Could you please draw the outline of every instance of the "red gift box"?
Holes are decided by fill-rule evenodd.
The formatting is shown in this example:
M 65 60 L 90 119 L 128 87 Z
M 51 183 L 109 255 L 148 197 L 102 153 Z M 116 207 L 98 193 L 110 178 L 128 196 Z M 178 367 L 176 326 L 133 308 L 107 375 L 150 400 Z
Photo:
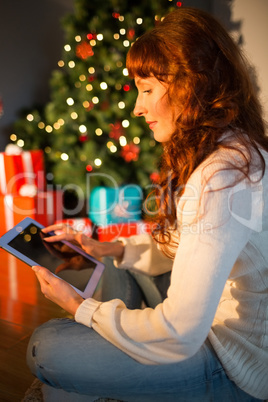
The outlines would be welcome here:
M 46 192 L 38 192 L 34 197 L 27 196 L 11 195 L 13 194 L 0 195 L 0 209 L 2 217 L 0 225 L 0 235 L 2 235 L 27 216 L 32 218 L 46 226 L 53 224 L 57 220 L 62 219 L 62 191 L 48 191 Z
M 31 151 L 23 151 L 18 154 L 9 154 L 5 152 L 0 152 L 0 194 L 17 194 L 23 185 L 28 184 L 33 185 L 40 191 L 44 191 L 45 185 L 44 157 L 42 150 L 35 150 Z
M 98 236 L 98 240 L 103 242 L 104 241 L 112 241 L 119 237 L 129 237 L 133 235 L 148 233 L 151 233 L 151 224 L 147 222 L 143 221 L 135 221 L 137 222 L 122 223 L 104 226 L 105 227 L 98 227 L 96 230 Z

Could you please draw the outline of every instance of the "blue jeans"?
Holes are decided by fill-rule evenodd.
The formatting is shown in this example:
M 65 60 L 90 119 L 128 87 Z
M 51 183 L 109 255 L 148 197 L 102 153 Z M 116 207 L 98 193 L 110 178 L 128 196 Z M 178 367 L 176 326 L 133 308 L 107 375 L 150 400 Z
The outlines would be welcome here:
M 223 402 L 248 402 L 259 401 L 244 392 L 229 380 L 214 351 L 208 340 L 203 345 L 199 351 L 191 358 L 178 363 L 159 365 L 144 365 L 136 361 L 104 339 L 92 329 L 68 319 L 50 320 L 35 330 L 28 345 L 27 360 L 32 373 L 45 383 L 44 390 L 48 401 L 81 402 L 85 401 L 90 402 L 102 397 L 117 399 L 121 401 L 146 402 L 166 402 L 179 401 L 204 402 L 208 401 Z M 147 305 L 157 304 L 165 292 L 169 279 L 169 275 L 161 276 L 159 283 L 153 279 L 113 268 L 111 261 L 106 260 L 107 267 L 103 283 L 103 297 L 106 301 L 111 297 L 121 297 L 129 308 L 137 308 L 144 298 Z

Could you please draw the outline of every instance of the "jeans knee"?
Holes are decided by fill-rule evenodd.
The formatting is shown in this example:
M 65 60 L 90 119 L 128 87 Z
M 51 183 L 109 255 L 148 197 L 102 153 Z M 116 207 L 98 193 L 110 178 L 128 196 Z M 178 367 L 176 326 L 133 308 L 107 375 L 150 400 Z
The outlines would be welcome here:
M 53 320 L 46 323 L 35 329 L 29 341 L 26 354 L 26 358 L 27 364 L 31 371 L 34 375 L 40 378 L 39 371 L 41 369 L 43 369 L 43 362 L 49 359 L 49 355 L 53 355 L 53 339 L 55 335 L 56 330 L 53 324 L 56 320 Z

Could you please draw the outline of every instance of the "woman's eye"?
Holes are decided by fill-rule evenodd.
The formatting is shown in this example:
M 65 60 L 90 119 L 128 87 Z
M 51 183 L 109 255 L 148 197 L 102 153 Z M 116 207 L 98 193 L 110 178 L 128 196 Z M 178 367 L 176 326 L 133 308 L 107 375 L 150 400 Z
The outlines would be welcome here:
M 151 93 L 151 90 L 144 90 L 143 93 Z

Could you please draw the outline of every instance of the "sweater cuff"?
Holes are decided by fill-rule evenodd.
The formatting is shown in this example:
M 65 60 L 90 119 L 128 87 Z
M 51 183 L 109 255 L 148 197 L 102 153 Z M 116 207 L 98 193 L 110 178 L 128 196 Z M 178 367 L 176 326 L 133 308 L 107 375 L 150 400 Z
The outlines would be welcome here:
M 123 258 L 119 261 L 116 259 L 114 259 L 114 265 L 118 268 L 123 269 L 127 269 L 135 267 L 135 263 L 141 260 L 141 256 L 143 253 L 146 254 L 146 262 L 151 261 L 151 242 L 149 234 L 139 234 L 141 235 L 136 235 L 126 238 L 120 237 L 116 240 L 123 243 L 124 247 L 124 251 Z M 142 245 L 142 249 L 138 248 Z M 146 247 L 146 252 L 143 251 Z
M 89 327 L 92 327 L 92 321 L 93 315 L 95 312 L 99 307 L 101 303 L 101 302 L 95 300 L 91 298 L 84 300 L 77 309 L 74 317 L 76 322 L 80 323 Z

